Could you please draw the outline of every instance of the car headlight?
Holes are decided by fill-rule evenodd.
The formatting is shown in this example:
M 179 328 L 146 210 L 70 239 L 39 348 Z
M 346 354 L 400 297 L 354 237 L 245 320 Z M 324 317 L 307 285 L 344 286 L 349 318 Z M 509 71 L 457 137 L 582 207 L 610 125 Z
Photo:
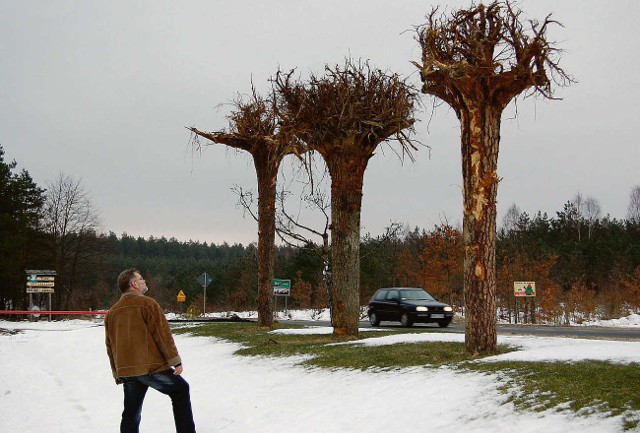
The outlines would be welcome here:
M 451 306 L 445 306 L 444 309 L 445 312 L 452 312 L 453 310 Z
M 416 311 L 424 312 L 428 311 L 428 307 L 424 306 L 417 306 L 416 309 Z

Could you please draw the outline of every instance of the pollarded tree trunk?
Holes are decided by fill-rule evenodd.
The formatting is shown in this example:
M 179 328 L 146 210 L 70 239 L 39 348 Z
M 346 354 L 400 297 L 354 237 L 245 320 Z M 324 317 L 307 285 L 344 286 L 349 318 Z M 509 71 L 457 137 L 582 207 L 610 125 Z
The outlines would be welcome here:
M 331 212 L 332 228 L 331 232 L 332 242 L 332 320 L 334 328 L 333 335 L 338 336 L 358 336 L 360 277 L 360 227 L 363 178 L 368 158 L 353 157 L 349 155 L 340 157 L 327 158 L 327 163 L 331 177 Z M 346 162 L 346 158 L 352 159 Z
M 469 313 L 466 320 L 466 349 L 468 353 L 495 352 L 497 345 L 495 323 L 496 310 L 495 297 L 495 242 L 497 179 L 496 169 L 498 153 L 501 110 L 520 94 L 538 94 L 553 100 L 553 85 L 568 85 L 574 81 L 558 64 L 559 49 L 547 38 L 546 31 L 550 25 L 559 24 L 548 15 L 544 21 L 522 19 L 522 13 L 507 0 L 475 5 L 468 9 L 454 10 L 449 17 L 439 13 L 437 7 L 433 8 L 425 25 L 418 28 L 418 37 L 422 50 L 421 62 L 414 63 L 420 70 L 424 93 L 439 97 L 453 108 L 461 121 L 464 193 L 465 294 Z
M 257 301 L 258 307 L 258 327 L 271 327 L 273 323 L 273 313 L 271 307 L 271 299 L 273 292 L 275 249 L 275 202 L 279 162 L 274 163 L 267 158 L 254 158 L 254 162 L 258 179 L 258 297 Z
M 496 202 L 498 182 L 497 166 L 502 108 L 492 107 L 485 104 L 459 110 L 461 126 L 461 143 L 464 191 L 464 207 L 463 234 L 465 251 L 464 274 L 465 301 L 467 309 L 465 332 L 465 345 L 468 353 L 493 353 L 497 350 L 496 316 L 495 234 L 496 230 Z

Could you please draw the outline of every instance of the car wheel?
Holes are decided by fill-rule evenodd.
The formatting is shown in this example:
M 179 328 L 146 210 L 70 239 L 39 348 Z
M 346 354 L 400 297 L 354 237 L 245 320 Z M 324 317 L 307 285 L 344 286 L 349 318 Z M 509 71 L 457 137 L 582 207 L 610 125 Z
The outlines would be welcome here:
M 369 317 L 369 321 L 372 327 L 373 326 L 378 326 L 380 323 L 380 321 L 376 313 L 371 313 Z
M 414 324 L 413 323 L 410 319 L 407 313 L 404 313 L 402 316 L 400 321 L 403 327 L 410 327 Z
M 438 324 L 440 328 L 444 328 L 448 327 L 451 321 L 449 320 L 441 320 L 443 321 L 438 321 Z

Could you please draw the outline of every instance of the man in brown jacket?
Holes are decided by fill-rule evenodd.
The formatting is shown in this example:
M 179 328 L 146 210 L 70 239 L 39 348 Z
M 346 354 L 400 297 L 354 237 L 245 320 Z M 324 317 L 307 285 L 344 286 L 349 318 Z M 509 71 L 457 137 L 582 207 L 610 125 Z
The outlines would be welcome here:
M 143 401 L 149 386 L 171 397 L 174 419 L 177 433 L 195 433 L 195 428 L 192 412 L 188 383 L 180 376 L 183 370 L 181 359 L 178 353 L 167 321 L 161 308 L 156 301 L 143 295 L 148 291 L 145 281 L 137 269 L 127 269 L 120 274 L 117 281 L 118 287 L 122 293 L 120 299 L 111 308 L 105 318 L 105 339 L 112 372 L 117 384 L 124 384 L 124 407 L 120 428 L 121 433 L 138 433 Z

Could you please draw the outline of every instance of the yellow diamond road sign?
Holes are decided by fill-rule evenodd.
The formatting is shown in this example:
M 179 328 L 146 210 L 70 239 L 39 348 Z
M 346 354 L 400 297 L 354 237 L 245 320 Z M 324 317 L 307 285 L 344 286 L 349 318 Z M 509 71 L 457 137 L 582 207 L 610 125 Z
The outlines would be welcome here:
M 177 301 L 180 302 L 184 302 L 186 301 L 186 297 L 183 291 L 184 290 L 180 290 L 180 291 L 177 296 Z

